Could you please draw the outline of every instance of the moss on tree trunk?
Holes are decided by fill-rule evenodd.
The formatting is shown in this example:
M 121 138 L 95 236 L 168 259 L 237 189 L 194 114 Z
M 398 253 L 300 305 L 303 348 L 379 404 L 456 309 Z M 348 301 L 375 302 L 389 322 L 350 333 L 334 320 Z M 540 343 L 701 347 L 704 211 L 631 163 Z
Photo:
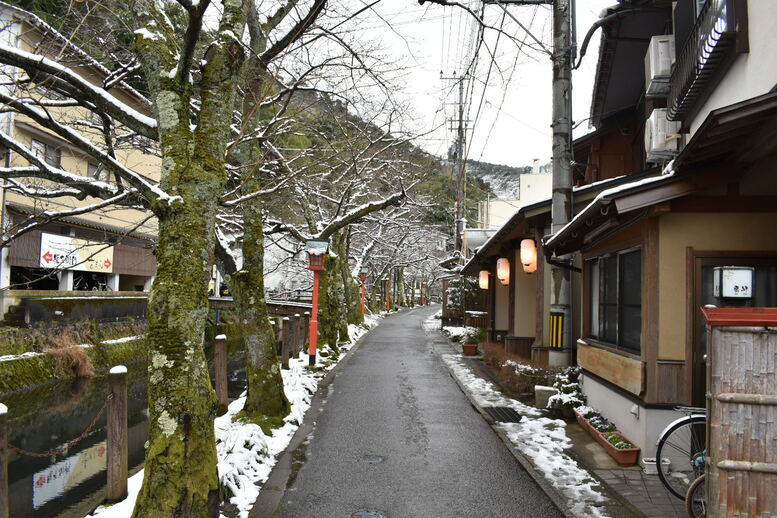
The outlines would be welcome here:
M 290 412 L 290 404 L 284 393 L 284 388 L 275 346 L 275 333 L 270 320 L 265 298 L 264 277 L 264 244 L 263 221 L 260 203 L 257 198 L 243 203 L 244 236 L 243 249 L 243 269 L 232 276 L 231 284 L 236 308 L 242 331 L 247 361 L 246 366 L 248 386 L 248 393 L 243 412 L 265 428 L 280 426 L 284 417 Z M 259 182 L 248 180 L 245 188 L 255 190 L 259 188 Z
M 203 347 L 203 340 L 208 308 L 207 285 L 211 251 L 213 247 L 212 229 L 215 207 L 202 199 L 208 190 L 202 183 L 188 191 L 184 201 L 167 211 L 167 217 L 160 219 L 159 242 L 156 253 L 158 268 L 148 307 L 149 329 L 149 404 L 150 414 L 149 445 L 146 455 L 144 480 L 133 517 L 211 517 L 217 515 L 219 499 L 213 419 L 215 415 L 215 395 L 210 383 Z M 195 167 L 188 170 L 194 176 Z M 209 176 L 200 169 L 201 176 Z
M 174 68 L 179 58 L 164 39 L 138 35 L 138 44 L 154 100 L 162 157 L 161 188 L 172 197 L 159 197 L 150 206 L 159 220 L 159 241 L 156 251 L 157 271 L 148 306 L 149 368 L 149 437 L 143 482 L 133 513 L 133 518 L 216 518 L 219 506 L 219 487 L 213 422 L 216 406 L 215 394 L 210 383 L 203 346 L 208 310 L 207 287 L 214 256 L 216 207 L 226 184 L 225 155 L 234 105 L 235 81 L 242 67 L 243 51 L 233 34 L 242 34 L 247 3 L 237 0 L 224 3 L 216 45 L 210 47 L 201 65 L 197 85 L 200 95 L 199 111 L 196 115 L 196 127 L 192 130 L 191 95 L 193 88 L 187 70 L 173 76 L 166 72 Z M 143 8 L 156 8 L 155 4 L 136 5 L 140 18 L 152 16 Z

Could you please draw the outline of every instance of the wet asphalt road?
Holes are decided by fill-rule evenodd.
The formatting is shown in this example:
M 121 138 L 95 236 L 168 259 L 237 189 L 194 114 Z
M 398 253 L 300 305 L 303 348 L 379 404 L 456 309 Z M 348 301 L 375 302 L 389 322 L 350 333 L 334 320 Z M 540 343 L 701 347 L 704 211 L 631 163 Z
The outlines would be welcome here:
M 276 516 L 322 518 L 377 517 L 401 518 L 502 517 L 558 517 L 563 516 L 513 457 L 479 414 L 473 409 L 432 348 L 433 336 L 427 336 L 421 322 L 437 309 L 419 308 L 386 318 L 351 355 L 333 380 L 309 443 L 297 452 L 298 457 L 305 456 L 304 462 L 283 495 Z

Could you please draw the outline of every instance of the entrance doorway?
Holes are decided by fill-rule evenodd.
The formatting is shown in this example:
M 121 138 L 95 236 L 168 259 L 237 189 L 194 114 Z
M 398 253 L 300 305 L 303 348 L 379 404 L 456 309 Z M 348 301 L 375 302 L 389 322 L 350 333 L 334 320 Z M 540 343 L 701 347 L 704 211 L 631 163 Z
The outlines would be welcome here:
M 720 307 L 777 307 L 777 253 L 719 252 L 694 252 L 694 271 L 693 278 L 694 294 L 692 303 L 693 317 L 691 362 L 692 376 L 692 405 L 702 407 L 706 406 L 705 392 L 706 388 L 706 362 L 707 345 L 706 322 L 700 308 L 708 304 Z M 749 299 L 724 299 L 713 295 L 713 269 L 718 266 L 746 266 L 755 267 L 753 297 Z

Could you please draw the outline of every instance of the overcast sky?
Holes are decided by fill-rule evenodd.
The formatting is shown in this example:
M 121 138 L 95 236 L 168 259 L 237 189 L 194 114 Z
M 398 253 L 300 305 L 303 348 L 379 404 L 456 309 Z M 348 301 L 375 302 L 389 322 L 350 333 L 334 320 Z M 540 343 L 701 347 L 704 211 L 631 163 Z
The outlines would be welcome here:
M 443 78 L 462 73 L 477 52 L 477 64 L 470 70 L 474 79 L 466 94 L 469 125 L 469 158 L 513 166 L 530 165 L 535 157 L 546 163 L 551 158 L 551 60 L 510 16 L 514 17 L 550 50 L 551 46 L 551 10 L 549 6 L 509 6 L 507 15 L 499 5 L 486 5 L 484 18 L 488 25 L 502 30 L 485 29 L 484 45 L 478 45 L 477 23 L 463 9 L 426 3 L 423 7 L 413 0 L 383 0 L 367 18 L 361 18 L 357 27 L 372 40 L 381 43 L 392 57 L 403 65 L 404 73 L 401 82 L 406 89 L 399 94 L 411 104 L 415 130 L 428 134 L 416 142 L 432 154 L 444 155 L 456 136 L 451 123 L 445 121 L 455 116 L 458 89 L 454 80 Z M 590 131 L 587 123 L 600 34 L 596 33 L 580 68 L 573 74 L 573 108 L 575 121 L 583 121 L 575 132 L 576 138 Z M 581 44 L 585 34 L 604 8 L 613 4 L 615 0 L 577 0 L 577 42 Z M 480 10 L 480 2 L 462 0 L 476 12 Z

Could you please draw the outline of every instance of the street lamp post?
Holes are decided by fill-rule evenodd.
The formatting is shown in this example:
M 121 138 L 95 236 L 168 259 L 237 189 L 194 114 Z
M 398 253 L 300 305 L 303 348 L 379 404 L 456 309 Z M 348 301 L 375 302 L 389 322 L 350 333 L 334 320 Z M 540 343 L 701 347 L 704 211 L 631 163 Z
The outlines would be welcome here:
M 318 300 L 319 278 L 320 272 L 325 270 L 325 258 L 328 251 L 328 241 L 324 240 L 312 240 L 307 242 L 306 249 L 308 254 L 309 262 L 308 268 L 313 271 L 314 275 L 310 328 L 309 347 L 309 366 L 315 366 L 316 362 L 316 354 L 317 332 L 318 322 L 317 318 L 318 310 Z
M 365 311 L 365 292 L 366 282 L 369 270 L 370 269 L 366 267 L 362 267 L 360 270 L 361 292 L 361 312 L 364 317 Z

